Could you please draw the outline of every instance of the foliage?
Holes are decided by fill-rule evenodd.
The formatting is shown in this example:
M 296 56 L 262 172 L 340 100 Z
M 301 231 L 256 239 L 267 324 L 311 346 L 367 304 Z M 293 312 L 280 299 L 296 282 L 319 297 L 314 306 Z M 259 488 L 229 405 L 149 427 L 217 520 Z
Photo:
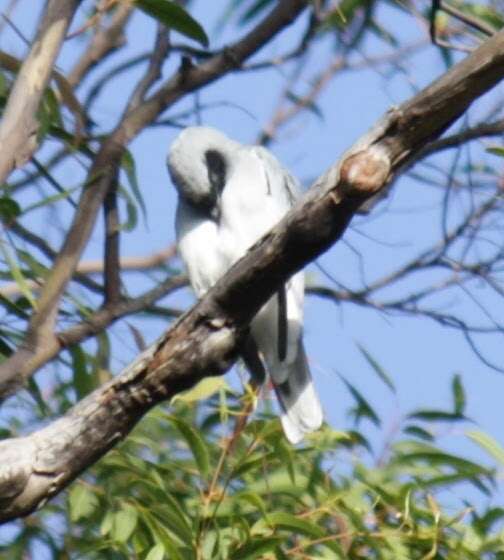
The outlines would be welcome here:
M 316 558 L 325 559 L 498 559 L 504 546 L 504 509 L 490 504 L 485 508 L 476 508 L 464 497 L 471 486 L 490 499 L 494 490 L 495 470 L 444 450 L 439 420 L 445 421 L 451 411 L 438 411 L 444 416 L 413 423 L 420 411 L 403 417 L 377 453 L 370 445 L 364 420 L 348 431 L 334 431 L 327 426 L 298 448 L 292 448 L 285 440 L 278 420 L 266 413 L 256 414 L 234 438 L 233 428 L 247 406 L 224 383 L 212 381 L 214 395 L 205 402 L 181 397 L 168 409 L 160 407 L 149 414 L 122 445 L 112 451 L 66 493 L 34 518 L 17 524 L 16 534 L 0 550 L 0 558 L 22 559 L 28 547 L 48 553 L 47 558 L 188 559 Z M 504 466 L 502 449 L 483 434 L 472 431 L 467 434 L 481 444 Z M 464 420 L 452 417 L 450 423 L 453 430 Z M 457 383 L 453 401 L 462 387 Z

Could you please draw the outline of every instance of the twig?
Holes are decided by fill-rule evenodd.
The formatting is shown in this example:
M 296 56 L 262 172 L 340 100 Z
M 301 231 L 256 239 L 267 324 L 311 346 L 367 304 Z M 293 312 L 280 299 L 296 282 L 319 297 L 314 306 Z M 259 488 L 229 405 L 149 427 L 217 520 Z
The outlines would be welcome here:
M 161 69 L 164 61 L 170 49 L 169 32 L 163 25 L 158 24 L 154 48 L 150 57 L 148 66 L 144 75 L 138 83 L 131 97 L 128 107 L 128 112 L 138 107 L 140 103 L 144 100 L 147 93 L 154 83 L 161 78 Z
M 72 69 L 68 76 L 69 83 L 74 87 L 81 83 L 83 79 L 94 66 L 98 62 L 103 60 L 110 54 L 114 52 L 124 44 L 124 29 L 132 13 L 133 5 L 127 2 L 121 2 L 113 14 L 110 25 L 101 29 L 96 30 L 88 47 Z

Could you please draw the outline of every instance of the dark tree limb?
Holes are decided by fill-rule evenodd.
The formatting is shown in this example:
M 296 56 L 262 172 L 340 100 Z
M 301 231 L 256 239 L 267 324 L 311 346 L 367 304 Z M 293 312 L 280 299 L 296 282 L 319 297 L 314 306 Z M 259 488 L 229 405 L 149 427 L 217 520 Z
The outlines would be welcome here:
M 201 301 L 179 319 L 175 325 L 119 375 L 81 401 L 65 415 L 48 426 L 25 437 L 4 440 L 0 445 L 0 520 L 5 521 L 30 513 L 60 491 L 129 432 L 133 425 L 156 404 L 191 386 L 203 377 L 222 374 L 231 366 L 247 334 L 248 323 L 263 304 L 290 276 L 319 255 L 340 238 L 362 202 L 389 184 L 428 142 L 438 136 L 478 98 L 501 80 L 504 66 L 504 30 L 491 38 L 476 51 L 410 100 L 390 111 L 332 167 L 318 179 L 304 198 L 230 270 L 205 296 Z

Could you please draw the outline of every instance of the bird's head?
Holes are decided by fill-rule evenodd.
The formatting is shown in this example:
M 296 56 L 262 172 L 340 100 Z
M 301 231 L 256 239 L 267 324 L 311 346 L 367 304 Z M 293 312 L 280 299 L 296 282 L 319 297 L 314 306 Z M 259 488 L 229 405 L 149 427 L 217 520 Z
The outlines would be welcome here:
M 168 154 L 168 168 L 173 182 L 184 201 L 217 221 L 220 217 L 220 196 L 223 190 L 232 165 L 234 154 L 240 146 L 215 129 L 208 127 L 188 127 L 182 131 L 173 143 Z

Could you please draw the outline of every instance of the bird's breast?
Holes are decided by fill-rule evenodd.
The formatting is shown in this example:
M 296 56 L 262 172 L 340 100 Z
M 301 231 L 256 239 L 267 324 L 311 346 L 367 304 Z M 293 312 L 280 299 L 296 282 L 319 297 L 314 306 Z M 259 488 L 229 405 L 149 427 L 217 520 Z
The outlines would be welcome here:
M 228 267 L 226 258 L 222 250 L 219 238 L 218 224 L 210 219 L 200 219 L 190 214 L 178 211 L 177 216 L 177 229 L 178 249 L 187 269 L 192 286 L 199 298 L 225 273 Z

